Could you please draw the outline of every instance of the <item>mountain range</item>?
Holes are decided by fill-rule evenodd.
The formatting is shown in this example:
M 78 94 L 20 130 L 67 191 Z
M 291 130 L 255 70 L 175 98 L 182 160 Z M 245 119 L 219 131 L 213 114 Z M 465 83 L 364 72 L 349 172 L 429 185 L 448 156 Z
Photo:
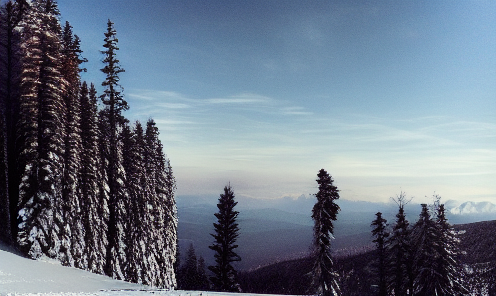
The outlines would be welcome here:
M 243 260 L 235 266 L 241 270 L 247 270 L 277 262 L 303 257 L 309 253 L 312 241 L 313 222 L 311 218 L 311 211 L 315 202 L 315 198 L 301 195 L 298 199 L 286 198 L 263 200 L 240 197 L 235 209 L 240 212 L 238 219 L 240 233 L 237 243 L 239 247 L 237 251 Z M 352 201 L 341 199 L 337 201 L 341 209 L 338 215 L 338 219 L 335 223 L 335 238 L 332 245 L 337 256 L 359 253 L 373 248 L 370 224 L 375 217 L 375 213 L 380 211 L 389 224 L 393 224 L 398 208 L 394 202 L 386 203 L 359 201 Z M 178 235 L 181 254 L 185 254 L 190 244 L 194 246 L 198 256 L 203 256 L 208 266 L 213 263 L 213 252 L 207 247 L 212 243 L 213 223 L 217 221 L 214 215 L 217 211 L 216 204 L 219 196 L 178 196 L 177 201 L 179 220 Z M 496 205 L 489 202 L 465 202 L 447 201 L 445 204 L 449 221 L 453 224 L 460 224 L 491 220 L 496 220 Z M 420 211 L 421 205 L 410 202 L 404 208 L 411 225 L 416 221 Z

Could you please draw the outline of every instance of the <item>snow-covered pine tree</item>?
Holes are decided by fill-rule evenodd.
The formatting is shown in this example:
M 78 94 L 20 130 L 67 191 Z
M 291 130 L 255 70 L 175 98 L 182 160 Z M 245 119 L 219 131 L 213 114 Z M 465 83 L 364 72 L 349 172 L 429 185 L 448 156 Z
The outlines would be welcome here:
M 106 56 L 103 61 L 105 65 L 101 70 L 107 77 L 101 85 L 105 87 L 104 94 L 100 97 L 105 107 L 104 115 L 108 123 L 108 164 L 107 171 L 109 191 L 109 214 L 106 257 L 106 261 L 104 270 L 106 275 L 119 279 L 123 279 L 123 269 L 125 265 L 124 223 L 125 223 L 125 201 L 127 200 L 126 191 L 124 188 L 125 180 L 125 174 L 122 164 L 122 142 L 120 138 L 120 131 L 126 122 L 121 113 L 129 108 L 127 103 L 122 96 L 122 87 L 118 84 L 119 80 L 119 74 L 125 71 L 120 67 L 120 63 L 116 56 L 118 39 L 112 22 L 108 20 L 104 43 L 105 50 L 101 52 Z
M 159 132 L 154 121 L 151 118 L 147 123 L 145 138 L 144 160 L 146 169 L 146 176 L 145 181 L 142 187 L 147 189 L 148 196 L 145 196 L 146 209 L 145 216 L 142 220 L 148 224 L 148 231 L 144 241 L 149 241 L 149 248 L 145 251 L 146 265 L 143 280 L 151 285 L 168 288 L 173 288 L 176 284 L 174 269 L 176 251 L 177 229 L 177 214 L 176 205 L 174 197 L 175 188 L 175 180 L 173 176 L 169 161 L 165 156 L 162 145 L 158 137 Z
M 127 204 L 126 242 L 126 259 L 127 263 L 125 271 L 125 277 L 127 281 L 138 283 L 142 283 L 142 262 L 147 259 L 143 255 L 147 247 L 143 239 L 146 234 L 149 230 L 143 219 L 145 218 L 146 206 L 146 202 L 148 194 L 148 190 L 146 186 L 146 169 L 144 161 L 144 138 L 142 125 L 137 121 L 133 132 L 126 124 L 122 132 L 123 144 L 123 150 L 124 160 L 123 165 L 126 172 L 126 185 L 129 195 L 129 200 Z
M 97 120 L 98 130 L 98 143 L 97 166 L 97 180 L 98 194 L 96 200 L 99 207 L 97 209 L 96 214 L 98 218 L 96 225 L 100 231 L 101 237 L 100 237 L 103 249 L 98 248 L 93 251 L 95 255 L 94 267 L 98 273 L 105 274 L 105 269 L 107 257 L 106 251 L 107 252 L 109 228 L 109 182 L 108 175 L 109 141 L 109 125 L 105 113 L 107 110 L 103 109 L 98 112 Z M 96 96 L 96 91 L 92 83 L 90 90 L 90 101 L 92 96 L 92 91 Z
M 396 199 L 393 199 L 397 204 L 399 208 L 398 214 L 396 216 L 396 221 L 391 235 L 388 241 L 388 254 L 389 272 L 388 279 L 389 295 L 412 295 L 413 287 L 413 261 L 411 249 L 410 234 L 409 223 L 406 218 L 405 214 L 404 207 L 409 201 L 406 200 L 406 196 L 402 191 Z
M 158 137 L 159 133 L 158 128 L 153 120 L 149 120 L 146 127 L 155 131 L 150 134 L 154 135 L 153 144 L 155 151 L 155 155 L 156 169 L 154 178 L 155 182 L 156 205 L 156 213 L 155 222 L 159 239 L 156 247 L 158 251 L 156 260 L 159 267 L 159 276 L 157 286 L 170 288 L 176 285 L 175 273 L 173 272 L 174 268 L 176 249 L 178 219 L 175 198 L 176 183 L 173 174 L 169 159 L 165 156 L 163 146 Z
M 21 74 L 21 88 L 19 134 L 24 136 L 20 159 L 21 175 L 19 206 L 19 228 L 18 243 L 21 249 L 32 258 L 36 258 L 44 254 L 54 258 L 58 256 L 60 245 L 59 236 L 63 222 L 59 211 L 54 211 L 61 205 L 62 183 L 63 143 L 65 122 L 63 116 L 65 112 L 62 94 L 67 84 L 60 74 L 61 64 L 61 50 L 59 14 L 56 2 L 49 0 L 32 1 L 31 6 L 22 23 L 22 30 L 21 47 L 23 59 L 23 66 Z
M 144 142 L 144 161 L 146 172 L 144 182 L 142 185 L 145 189 L 147 195 L 144 196 L 143 203 L 141 204 L 142 210 L 142 220 L 145 224 L 147 228 L 146 234 L 142 237 L 143 243 L 147 246 L 143 251 L 144 260 L 142 262 L 142 279 L 145 284 L 153 285 L 156 278 L 159 267 L 157 261 L 158 252 L 157 245 L 159 244 L 156 239 L 160 240 L 158 231 L 160 230 L 156 228 L 157 212 L 158 199 L 156 190 L 157 184 L 156 176 L 158 168 L 157 167 L 156 144 L 155 142 L 158 135 L 158 131 L 153 121 L 149 120 L 146 127 Z
M 440 282 L 437 263 L 440 240 L 439 242 L 440 236 L 436 223 L 432 220 L 428 209 L 427 204 L 422 204 L 422 209 L 418 220 L 413 227 L 411 236 L 412 238 L 412 245 L 415 246 L 415 250 L 413 264 L 413 272 L 415 276 L 414 283 L 414 294 L 421 295 L 442 295 L 442 287 L 440 286 Z
M 437 215 L 436 224 L 438 235 L 438 240 L 435 246 L 437 255 L 438 257 L 436 261 L 436 276 L 431 278 L 429 281 L 437 281 L 438 291 L 438 295 L 457 295 L 466 294 L 468 291 L 462 286 L 462 271 L 463 267 L 459 262 L 461 254 L 459 246 L 460 240 L 457 236 L 457 232 L 452 227 L 449 223 L 446 217 L 444 204 L 440 204 L 437 210 Z
M 79 194 L 81 197 L 81 217 L 84 230 L 84 248 L 82 263 L 80 267 L 95 273 L 103 274 L 103 261 L 104 259 L 106 231 L 104 231 L 104 217 L 99 213 L 104 205 L 104 201 L 100 200 L 99 181 L 99 152 L 97 106 L 96 91 L 92 83 L 89 90 L 87 82 L 83 82 L 81 87 L 80 100 L 80 108 L 81 168 L 78 189 Z
M 236 292 L 240 290 L 237 278 L 237 273 L 231 263 L 241 260 L 240 256 L 233 251 L 238 247 L 235 243 L 239 234 L 239 230 L 238 223 L 236 222 L 239 212 L 233 209 L 237 204 L 234 199 L 234 193 L 229 183 L 224 189 L 224 193 L 220 195 L 218 204 L 217 205 L 219 212 L 215 214 L 218 221 L 214 225 L 215 234 L 210 234 L 214 237 L 215 241 L 209 248 L 215 252 L 215 259 L 216 265 L 207 267 L 215 274 L 210 279 L 214 290 L 222 292 Z
M 317 175 L 318 179 L 316 180 L 319 186 L 319 190 L 316 196 L 317 200 L 312 210 L 312 218 L 314 221 L 314 241 L 313 243 L 315 260 L 312 272 L 313 276 L 312 286 L 317 294 L 326 296 L 331 295 L 336 296 L 341 294 L 337 279 L 337 275 L 333 269 L 333 262 L 331 254 L 331 239 L 333 239 L 334 229 L 333 221 L 337 221 L 337 215 L 340 208 L 335 202 L 339 197 L 339 191 L 337 187 L 333 185 L 334 179 L 322 168 Z
M 19 149 L 17 145 L 17 127 L 19 115 L 19 91 L 21 64 L 20 60 L 21 56 L 20 44 L 21 36 L 20 31 L 16 29 L 23 18 L 28 6 L 25 0 L 19 0 L 17 1 L 7 1 L 0 9 L 0 104 L 3 113 L 4 127 L 4 142 L 6 162 L 5 163 L 6 168 L 5 175 L 2 179 L 6 183 L 4 189 L 7 193 L 4 205 L 5 214 L 2 219 L 4 220 L 1 232 L 5 235 L 10 236 L 5 238 L 9 244 L 17 240 L 17 206 L 19 198 L 19 183 L 20 181 L 17 168 L 19 157 Z
M 372 222 L 371 226 L 373 227 L 372 234 L 375 238 L 372 242 L 376 243 L 377 251 L 377 264 L 378 280 L 379 296 L 387 296 L 387 280 L 386 276 L 387 266 L 386 267 L 387 259 L 387 239 L 389 235 L 388 231 L 386 230 L 387 224 L 387 220 L 382 217 L 382 213 L 378 212 L 376 215 L 376 219 Z
M 72 28 L 67 21 L 62 32 L 63 47 L 62 56 L 62 74 L 67 83 L 63 96 L 66 105 L 64 145 L 65 149 L 64 158 L 63 184 L 62 197 L 62 212 L 65 229 L 62 233 L 61 241 L 67 241 L 61 251 L 62 263 L 69 266 L 75 266 L 79 268 L 85 268 L 87 264 L 83 255 L 84 249 L 84 231 L 82 218 L 81 198 L 78 183 L 81 167 L 81 151 L 80 112 L 80 71 L 81 73 L 80 64 L 86 60 L 80 58 L 81 51 L 78 37 L 73 35 Z

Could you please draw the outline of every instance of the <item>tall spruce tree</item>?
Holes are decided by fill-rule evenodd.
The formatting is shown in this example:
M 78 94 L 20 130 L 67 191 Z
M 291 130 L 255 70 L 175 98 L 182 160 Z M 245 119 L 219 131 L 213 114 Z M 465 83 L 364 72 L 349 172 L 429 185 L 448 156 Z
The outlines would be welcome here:
M 389 295 L 412 295 L 413 291 L 413 259 L 411 247 L 409 223 L 405 215 L 404 206 L 410 201 L 405 198 L 407 197 L 402 191 L 396 199 L 393 199 L 397 204 L 399 208 L 398 213 L 396 216 L 396 222 L 393 228 L 392 233 L 388 241 L 388 252 L 389 256 L 388 260 L 389 264 L 389 274 L 388 279 Z
M 444 204 L 440 204 L 437 210 L 436 226 L 438 234 L 438 238 L 435 247 L 437 256 L 436 263 L 436 276 L 431 278 L 430 281 L 438 281 L 437 286 L 439 287 L 438 294 L 441 295 L 458 295 L 465 294 L 468 292 L 463 285 L 461 270 L 464 268 L 459 262 L 461 255 L 461 251 L 459 246 L 460 240 L 457 236 L 457 233 L 448 222 L 446 217 Z
M 62 34 L 63 49 L 62 54 L 62 74 L 67 84 L 63 94 L 66 108 L 65 120 L 64 157 L 63 178 L 62 201 L 63 230 L 61 237 L 62 244 L 63 262 L 67 265 L 82 268 L 88 266 L 83 255 L 84 249 L 84 230 L 83 221 L 81 218 L 83 214 L 82 201 L 78 185 L 81 168 L 81 153 L 82 149 L 81 145 L 80 116 L 80 74 L 81 70 L 79 65 L 86 61 L 80 57 L 81 53 L 79 38 L 73 34 L 71 25 L 66 21 Z
M 119 74 L 125 71 L 120 66 L 119 60 L 116 57 L 118 39 L 112 22 L 108 20 L 104 43 L 105 50 L 101 52 L 106 56 L 103 61 L 105 65 L 101 70 L 107 77 L 101 85 L 105 87 L 104 94 L 100 97 L 105 107 L 104 117 L 108 122 L 108 163 L 107 172 L 109 192 L 109 214 L 106 257 L 106 262 L 104 270 L 106 275 L 119 279 L 123 279 L 123 269 L 125 265 L 124 237 L 125 209 L 126 191 L 124 190 L 125 178 L 124 171 L 122 167 L 122 142 L 119 136 L 119 131 L 127 121 L 121 113 L 129 108 L 127 103 L 122 96 L 122 88 L 119 84 Z
M 62 168 L 64 147 L 63 142 L 65 121 L 64 123 L 65 106 L 62 95 L 66 82 L 61 75 L 61 50 L 59 12 L 55 1 L 47 0 L 34 1 L 25 16 L 21 45 L 23 53 L 23 66 L 21 74 L 21 85 L 19 134 L 23 137 L 22 141 L 20 162 L 21 172 L 21 183 L 19 187 L 19 228 L 18 243 L 22 251 L 35 259 L 43 254 L 57 258 L 60 250 L 60 241 L 59 237 L 62 218 L 58 210 L 62 199 Z
M 436 223 L 432 220 L 428 209 L 427 204 L 422 204 L 422 209 L 418 220 L 415 224 L 412 231 L 412 243 L 415 247 L 416 251 L 414 254 L 413 267 L 413 271 L 415 276 L 414 283 L 414 294 L 421 295 L 440 295 L 442 292 L 438 276 L 439 276 L 437 264 L 438 255 L 436 246 L 440 245 L 438 229 Z
M 339 295 L 341 294 L 337 279 L 338 275 L 334 271 L 333 266 L 333 262 L 331 254 L 331 241 L 334 237 L 334 228 L 333 221 L 337 221 L 337 215 L 340 208 L 335 202 L 339 197 L 339 191 L 337 187 L 333 185 L 334 179 L 322 168 L 317 175 L 318 179 L 316 180 L 319 186 L 319 190 L 316 196 L 317 200 L 312 211 L 312 218 L 314 221 L 314 243 L 313 241 L 314 253 L 313 280 L 312 284 L 317 294 L 326 296 L 329 295 Z
M 87 83 L 83 82 L 81 87 L 80 96 L 80 110 L 81 166 L 78 190 L 81 197 L 81 205 L 82 213 L 81 217 L 84 230 L 84 248 L 82 264 L 79 266 L 95 273 L 103 274 L 103 266 L 106 234 L 103 230 L 104 217 L 98 213 L 105 204 L 100 198 L 99 184 L 104 183 L 99 178 L 99 150 L 97 104 L 96 90 L 92 83 L 89 89 Z
M 372 222 L 371 226 L 374 227 L 371 234 L 376 238 L 372 241 L 376 244 L 377 252 L 377 264 L 379 296 L 387 296 L 387 280 L 386 276 L 387 266 L 386 267 L 387 259 L 387 239 L 389 235 L 386 229 L 387 225 L 387 220 L 382 217 L 382 212 L 377 212 L 376 215 L 376 219 Z
M 126 172 L 126 187 L 129 193 L 129 199 L 127 206 L 128 217 L 126 227 L 126 258 L 127 262 L 125 274 L 127 281 L 138 283 L 143 283 L 142 277 L 146 270 L 147 266 L 142 264 L 147 258 L 144 257 L 146 246 L 144 238 L 148 231 L 147 225 L 144 220 L 147 209 L 146 201 L 149 194 L 146 185 L 146 169 L 144 159 L 144 150 L 145 146 L 144 141 L 143 129 L 140 123 L 136 122 L 133 132 L 127 124 L 123 131 L 123 150 L 124 160 L 123 164 Z
M 238 232 L 239 230 L 238 223 L 236 222 L 239 212 L 233 209 L 238 204 L 234 201 L 235 196 L 229 183 L 224 189 L 224 193 L 220 195 L 217 207 L 219 212 L 215 214 L 218 222 L 214 224 L 215 234 L 210 234 L 214 237 L 215 241 L 209 248 L 215 252 L 215 259 L 216 265 L 207 267 L 215 274 L 210 279 L 213 286 L 213 290 L 224 292 L 235 292 L 240 291 L 239 285 L 237 279 L 237 273 L 231 263 L 241 260 L 240 256 L 233 251 L 239 246 L 235 243 L 239 235 Z
M 19 114 L 20 78 L 21 68 L 21 60 L 22 52 L 20 47 L 21 39 L 20 23 L 25 18 L 25 14 L 29 6 L 26 0 L 20 0 L 16 1 L 7 1 L 0 9 L 0 116 L 3 121 L 2 136 L 2 156 L 3 162 L 0 183 L 6 185 L 0 187 L 2 191 L 3 200 L 2 207 L 5 212 L 2 216 L 0 235 L 8 243 L 12 243 L 17 240 L 17 208 L 19 197 L 19 187 L 20 179 L 18 169 L 18 164 L 20 151 L 18 143 L 18 137 L 17 130 Z

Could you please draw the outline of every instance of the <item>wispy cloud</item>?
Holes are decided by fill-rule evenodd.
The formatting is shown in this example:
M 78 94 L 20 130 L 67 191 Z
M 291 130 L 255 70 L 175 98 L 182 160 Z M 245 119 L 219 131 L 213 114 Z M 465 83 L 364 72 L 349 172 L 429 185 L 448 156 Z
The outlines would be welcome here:
M 312 115 L 315 113 L 308 111 L 306 111 L 306 109 L 302 107 L 283 107 L 281 110 L 283 114 L 288 115 Z
M 245 93 L 237 95 L 236 95 L 225 98 L 217 98 L 207 99 L 206 101 L 207 103 L 216 104 L 258 104 L 262 103 L 265 104 L 273 102 L 274 100 L 268 97 L 255 94 Z

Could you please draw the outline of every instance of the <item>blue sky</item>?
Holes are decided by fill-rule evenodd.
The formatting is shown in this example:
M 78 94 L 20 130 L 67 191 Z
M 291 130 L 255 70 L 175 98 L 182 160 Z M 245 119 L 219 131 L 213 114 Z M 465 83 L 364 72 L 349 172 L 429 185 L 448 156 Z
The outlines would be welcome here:
M 273 198 L 314 194 L 317 190 L 315 179 L 319 169 L 324 168 L 331 174 L 344 199 L 386 201 L 401 191 L 421 202 L 436 192 L 445 199 L 496 201 L 496 1 L 231 1 L 87 0 L 82 1 L 58 1 L 63 21 L 68 20 L 81 40 L 89 72 L 82 77 L 99 86 L 104 77 L 99 71 L 101 67 L 103 35 L 108 17 L 115 23 L 120 49 L 118 56 L 125 71 L 121 76 L 121 83 L 131 108 L 125 115 L 132 120 L 154 118 L 160 127 L 162 141 L 173 166 L 178 185 L 178 195 L 217 195 L 230 180 L 238 197 Z

